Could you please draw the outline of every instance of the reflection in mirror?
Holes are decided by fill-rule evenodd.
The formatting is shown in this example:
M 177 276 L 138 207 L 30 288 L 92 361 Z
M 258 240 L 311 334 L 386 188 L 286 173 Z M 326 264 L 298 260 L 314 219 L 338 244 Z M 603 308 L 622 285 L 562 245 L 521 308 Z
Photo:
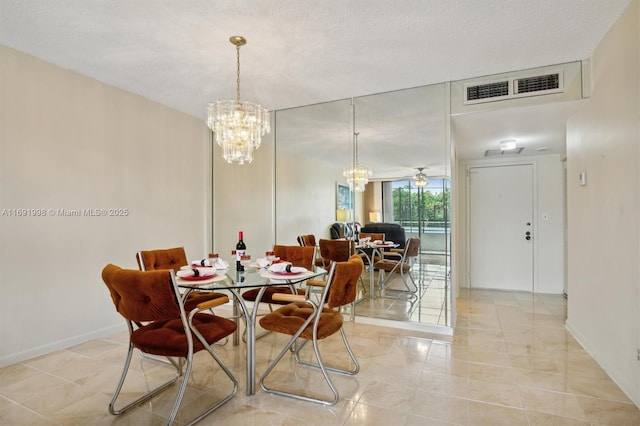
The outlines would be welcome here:
M 408 238 L 420 238 L 419 256 L 406 259 L 412 265 L 411 276 L 397 276 L 395 280 L 381 287 L 380 271 L 374 271 L 374 297 L 365 299 L 356 306 L 356 315 L 451 327 L 451 294 L 449 288 L 450 248 L 448 208 L 449 188 L 447 145 L 445 84 L 439 84 L 354 98 L 354 130 L 359 133 L 359 161 L 370 166 L 373 172 L 372 181 L 360 200 L 356 197 L 355 218 L 364 225 L 363 230 L 385 231 L 385 238 L 402 240 L 393 242 L 403 245 Z M 427 187 L 416 186 L 414 177 L 419 167 L 429 178 Z M 407 286 L 404 280 L 413 281 Z M 397 231 L 398 225 L 403 232 Z
M 379 290 L 380 274 L 371 264 L 363 276 L 363 284 L 356 312 L 357 316 L 415 322 L 432 325 L 451 326 L 450 317 L 451 295 L 448 276 L 450 266 L 448 206 L 449 175 L 445 85 L 440 84 L 390 92 L 275 112 L 275 219 L 276 241 L 281 244 L 294 244 L 298 235 L 314 234 L 317 240 L 331 237 L 330 226 L 337 221 L 338 191 L 348 183 L 342 173 L 344 167 L 354 163 L 354 133 L 358 132 L 358 161 L 371 167 L 373 174 L 364 192 L 351 192 L 353 205 L 351 215 L 340 219 L 362 224 L 364 232 L 370 226 L 388 227 L 387 239 L 404 246 L 407 237 L 420 237 L 420 250 L 412 270 L 417 289 L 413 292 L 394 292 L 393 287 L 402 283 L 391 284 L 384 290 Z M 417 188 L 413 178 L 420 166 L 429 177 L 429 186 Z M 403 235 L 393 231 L 398 228 L 402 229 Z M 438 292 L 438 300 L 430 298 Z
M 295 244 L 298 235 L 314 234 L 317 240 L 324 238 L 331 239 L 330 226 L 337 221 L 338 199 L 338 184 L 344 184 L 342 173 L 344 165 L 351 161 L 351 98 L 332 102 L 277 111 L 275 122 L 275 213 L 276 243 L 281 244 Z

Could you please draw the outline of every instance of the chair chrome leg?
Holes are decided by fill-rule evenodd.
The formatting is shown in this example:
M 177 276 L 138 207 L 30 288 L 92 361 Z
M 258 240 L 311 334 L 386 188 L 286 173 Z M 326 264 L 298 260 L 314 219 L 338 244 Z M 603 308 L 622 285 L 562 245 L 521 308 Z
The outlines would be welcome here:
M 134 348 L 129 342 L 129 347 L 122 374 L 114 392 L 113 396 L 109 404 L 109 412 L 113 415 L 119 415 L 124 413 L 143 402 L 151 398 L 160 392 L 166 389 L 175 383 L 181 375 L 182 371 L 172 359 L 168 358 L 173 364 L 176 369 L 176 373 L 174 377 L 168 381 L 160 385 L 139 398 L 120 409 L 116 409 L 115 406 L 116 401 L 120 393 L 129 369 Z
M 330 377 L 329 371 L 349 375 L 354 375 L 359 372 L 360 366 L 349 344 L 343 329 L 340 329 L 341 336 L 346 349 L 355 366 L 352 370 L 347 370 L 334 367 L 325 366 L 319 349 L 318 342 L 314 331 L 313 348 L 318 363 L 311 363 L 300 359 L 299 353 L 309 340 L 303 338 L 301 343 L 296 344 L 302 331 L 308 323 L 304 327 L 300 327 L 300 331 L 290 339 L 286 346 L 281 351 L 272 362 L 262 376 L 260 380 L 260 386 L 265 392 L 311 402 L 319 403 L 325 405 L 335 405 L 339 399 L 339 395 L 338 391 Z M 293 350 L 296 362 L 302 365 L 308 366 L 320 369 L 323 376 L 332 393 L 333 398 L 329 399 L 325 399 L 310 397 L 272 388 L 267 387 L 264 382 L 266 378 L 288 350 Z
M 271 372 L 287 352 L 295 345 L 295 354 L 307 343 L 306 338 L 301 344 L 295 344 L 302 332 L 313 318 L 312 314 L 300 328 L 296 334 L 292 336 L 288 342 L 267 368 L 260 379 L 260 386 L 265 392 L 278 395 L 311 402 L 319 403 L 325 405 L 335 405 L 340 397 L 325 368 L 321 367 L 322 373 L 333 395 L 332 399 L 323 399 L 310 397 L 268 387 L 264 384 L 265 380 Z M 319 356 L 319 352 L 316 347 L 318 345 L 314 345 L 314 349 L 317 357 Z M 322 357 L 317 359 L 322 366 Z
M 192 354 L 189 354 L 186 360 L 185 367 L 185 373 L 179 388 L 175 403 L 169 417 L 168 425 L 172 425 L 175 420 L 177 413 L 182 401 L 190 375 L 191 370 L 192 366 Z
M 312 363 L 307 361 L 303 361 L 299 356 L 299 352 L 304 346 L 308 340 L 305 339 L 301 345 L 297 349 L 295 355 L 295 361 L 303 365 L 315 368 L 325 368 L 326 370 L 342 374 L 350 375 L 354 375 L 358 373 L 360 368 L 359 363 L 354 355 L 346 337 L 345 331 L 341 328 L 340 331 L 343 343 L 349 355 L 355 366 L 352 370 L 340 369 L 340 368 L 325 366 L 322 367 L 318 364 Z M 316 349 L 317 345 L 314 345 L 314 352 Z

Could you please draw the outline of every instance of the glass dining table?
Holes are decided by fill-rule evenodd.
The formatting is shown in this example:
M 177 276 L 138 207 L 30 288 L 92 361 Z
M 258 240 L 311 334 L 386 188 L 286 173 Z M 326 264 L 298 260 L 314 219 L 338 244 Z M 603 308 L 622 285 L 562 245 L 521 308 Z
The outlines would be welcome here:
M 379 243 L 360 242 L 355 245 L 355 252 L 365 256 L 369 272 L 369 299 L 373 299 L 376 297 L 374 277 L 374 264 L 376 259 L 383 259 L 385 254 L 394 256 L 398 258 L 398 254 L 384 252 L 384 249 L 396 248 L 400 245 L 390 241 Z
M 246 395 L 255 395 L 256 381 L 256 352 L 255 348 L 257 319 L 260 301 L 266 289 L 271 286 L 298 285 L 310 279 L 316 278 L 327 273 L 326 269 L 320 268 L 307 272 L 280 274 L 271 272 L 266 269 L 253 268 L 243 271 L 237 271 L 235 265 L 230 265 L 229 269 L 216 271 L 216 274 L 210 277 L 201 277 L 197 280 L 192 280 L 176 277 L 176 282 L 180 288 L 185 290 L 184 298 L 191 291 L 213 291 L 228 290 L 232 295 L 233 316 L 237 320 L 242 313 L 245 321 L 246 333 Z M 243 291 L 252 288 L 261 288 L 251 309 L 241 295 Z M 239 329 L 233 334 L 233 345 L 239 345 Z

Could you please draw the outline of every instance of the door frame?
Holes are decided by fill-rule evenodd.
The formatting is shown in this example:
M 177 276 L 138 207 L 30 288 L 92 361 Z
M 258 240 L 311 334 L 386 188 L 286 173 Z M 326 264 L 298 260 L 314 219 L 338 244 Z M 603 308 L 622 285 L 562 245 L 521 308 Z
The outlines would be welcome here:
M 472 168 L 483 168 L 526 165 L 532 165 L 532 171 L 533 186 L 532 191 L 532 222 L 532 236 L 533 240 L 532 259 L 532 273 L 533 293 L 537 293 L 539 289 L 538 276 L 538 242 L 537 233 L 539 212 L 538 211 L 538 162 L 533 158 L 519 160 L 509 159 L 487 160 L 470 163 L 466 164 L 464 169 L 465 189 L 465 229 L 465 279 L 468 288 L 470 288 L 471 258 L 471 249 L 470 214 L 471 210 L 470 205 L 469 175 Z

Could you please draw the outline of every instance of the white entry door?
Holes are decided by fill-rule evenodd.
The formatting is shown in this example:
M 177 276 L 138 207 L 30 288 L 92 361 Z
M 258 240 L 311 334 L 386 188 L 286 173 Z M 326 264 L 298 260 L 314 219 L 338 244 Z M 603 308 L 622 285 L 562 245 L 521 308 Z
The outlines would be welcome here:
M 507 290 L 533 291 L 533 164 L 486 167 L 474 167 L 469 169 L 468 179 L 469 197 L 469 280 L 471 288 L 485 288 Z

